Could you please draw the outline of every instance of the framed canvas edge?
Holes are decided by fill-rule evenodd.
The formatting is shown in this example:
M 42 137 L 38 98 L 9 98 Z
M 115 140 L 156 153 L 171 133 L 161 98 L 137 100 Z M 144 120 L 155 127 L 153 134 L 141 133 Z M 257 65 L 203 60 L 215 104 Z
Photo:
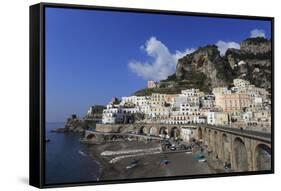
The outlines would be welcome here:
M 150 182 L 157 181 L 180 180 L 188 179 L 207 178 L 229 177 L 236 176 L 255 175 L 274 174 L 274 155 L 275 151 L 274 142 L 274 131 L 275 127 L 274 116 L 274 65 L 274 17 L 262 16 L 240 15 L 195 12 L 177 11 L 166 10 L 146 9 L 119 7 L 113 7 L 88 5 L 64 4 L 56 3 L 41 3 L 30 6 L 30 89 L 30 93 L 29 97 L 30 105 L 29 150 L 29 184 L 39 188 L 50 188 L 61 187 L 78 186 L 101 185 L 109 184 L 130 183 Z M 155 14 L 174 15 L 208 17 L 238 19 L 261 20 L 271 22 L 271 71 L 272 78 L 271 83 L 272 101 L 271 138 L 271 146 L 272 150 L 271 165 L 271 170 L 263 171 L 253 171 L 228 173 L 208 174 L 202 174 L 181 176 L 161 177 L 146 178 L 130 179 L 114 180 L 83 182 L 75 182 L 51 184 L 45 184 L 45 104 L 45 7 L 62 8 L 97 10 L 124 12 L 147 13 Z M 36 26 L 34 29 L 34 17 L 35 15 L 40 17 L 36 22 Z M 39 11 L 39 15 L 37 13 L 32 16 L 31 11 Z M 34 49 L 34 44 L 39 45 L 39 50 Z M 39 69 L 34 70 L 32 69 L 37 63 Z M 38 36 L 35 37 L 32 33 L 37 33 Z M 40 176 L 35 178 L 34 180 L 35 175 Z M 38 99 L 33 100 L 36 96 Z M 36 56 L 36 60 L 32 58 Z M 35 112 L 38 110 L 39 114 Z M 35 142 L 36 146 L 33 145 Z M 38 126 L 40 127 L 38 131 Z

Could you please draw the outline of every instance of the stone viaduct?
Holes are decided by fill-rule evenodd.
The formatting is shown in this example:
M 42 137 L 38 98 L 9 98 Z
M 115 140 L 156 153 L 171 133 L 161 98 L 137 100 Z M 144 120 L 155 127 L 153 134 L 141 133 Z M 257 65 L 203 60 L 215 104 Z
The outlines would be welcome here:
M 169 124 L 138 123 L 134 124 L 96 124 L 96 132 L 86 132 L 86 139 L 90 139 L 102 133 L 127 134 L 143 135 L 155 137 L 162 137 L 159 135 L 168 135 L 168 137 L 181 137 L 183 129 L 187 128 L 191 130 L 193 138 L 197 140 L 207 147 L 208 152 L 212 153 L 219 159 L 231 165 L 231 169 L 239 172 L 246 171 L 250 171 L 271 170 L 271 135 L 266 133 L 236 129 L 238 128 L 220 127 L 212 126 L 204 124 L 184 125 L 180 124 L 174 125 Z
M 182 128 L 197 129 L 197 126 L 185 125 L 171 125 L 167 124 L 147 123 L 137 123 L 133 124 L 97 124 L 96 127 L 96 131 L 101 132 L 105 132 L 124 133 L 128 133 L 141 134 L 154 136 L 165 135 L 169 135 L 169 137 L 179 137 L 181 132 Z
M 211 126 L 199 126 L 197 129 L 197 139 L 202 141 L 207 146 L 209 151 L 213 152 L 216 156 L 223 161 L 231 164 L 231 168 L 236 171 L 252 171 L 271 170 L 271 135 L 259 132 L 247 131 L 238 129 L 228 128 L 215 127 Z

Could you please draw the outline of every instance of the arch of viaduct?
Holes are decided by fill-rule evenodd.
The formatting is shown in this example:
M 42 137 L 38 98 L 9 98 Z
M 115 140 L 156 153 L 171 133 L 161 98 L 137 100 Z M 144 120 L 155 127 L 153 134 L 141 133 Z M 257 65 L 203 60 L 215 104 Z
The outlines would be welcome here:
M 231 165 L 231 169 L 235 171 L 250 171 L 267 170 L 271 170 L 271 140 L 265 137 L 257 136 L 236 132 L 232 132 L 227 130 L 223 128 L 214 128 L 213 126 L 203 125 L 185 125 L 155 124 L 96 124 L 96 132 L 111 133 L 130 133 L 148 135 L 157 136 L 164 135 L 168 135 L 168 137 L 180 137 L 182 132 L 182 128 L 188 128 L 193 129 L 194 133 L 192 137 L 200 141 L 207 146 L 209 152 L 214 153 L 217 158 Z M 90 138 L 91 134 L 87 134 L 88 138 Z
M 123 133 L 131 133 L 147 135 L 156 136 L 163 135 L 167 135 L 170 137 L 180 137 L 181 131 L 182 133 L 182 128 L 197 129 L 197 126 L 187 125 L 180 125 L 160 124 L 151 124 L 138 123 L 134 124 L 97 124 L 96 127 L 96 131 L 100 132 Z
M 197 129 L 197 139 L 202 141 L 208 148 L 208 150 L 213 152 L 217 157 L 225 162 L 230 163 L 233 170 L 238 171 L 250 171 L 271 170 L 271 140 L 264 137 L 252 136 L 248 134 L 233 132 L 223 129 L 216 128 L 212 128 L 207 126 L 199 126 Z

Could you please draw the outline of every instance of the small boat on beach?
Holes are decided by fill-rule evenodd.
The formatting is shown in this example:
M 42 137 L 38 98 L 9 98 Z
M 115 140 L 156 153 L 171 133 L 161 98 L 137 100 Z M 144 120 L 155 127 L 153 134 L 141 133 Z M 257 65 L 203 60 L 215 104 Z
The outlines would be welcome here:
M 138 162 L 139 161 L 134 159 L 131 163 L 130 165 L 126 166 L 126 169 L 130 169 L 136 167 L 138 163 Z
M 207 161 L 204 157 L 203 159 L 199 159 L 198 162 L 206 162 Z
M 137 166 L 136 162 L 135 164 L 133 164 L 126 166 L 126 169 L 130 169 L 136 167 Z

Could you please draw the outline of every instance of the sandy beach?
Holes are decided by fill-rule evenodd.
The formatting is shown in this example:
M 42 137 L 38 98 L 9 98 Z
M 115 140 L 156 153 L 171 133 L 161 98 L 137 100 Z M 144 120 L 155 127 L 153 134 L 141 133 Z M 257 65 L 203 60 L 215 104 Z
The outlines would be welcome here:
M 100 180 L 132 179 L 139 178 L 145 178 L 171 176 L 180 176 L 187 175 L 204 174 L 215 173 L 215 171 L 209 166 L 207 162 L 199 162 L 197 157 L 199 153 L 199 151 L 191 153 L 182 152 L 162 153 L 156 149 L 161 147 L 160 143 L 155 141 L 146 142 L 144 141 L 127 141 L 125 142 L 115 142 L 97 145 L 93 145 L 89 146 L 89 153 L 92 158 L 100 163 L 101 167 L 100 176 Z M 101 153 L 108 153 L 108 151 L 135 151 L 132 153 L 120 154 L 112 152 L 112 156 L 105 156 Z M 125 157 L 112 163 L 112 159 L 120 156 Z M 131 167 L 133 162 L 137 161 L 135 166 Z M 167 164 L 163 164 L 164 160 L 168 161 Z M 149 150 L 149 149 L 153 151 L 149 152 L 144 151 Z M 138 151 L 141 149 L 142 151 Z

